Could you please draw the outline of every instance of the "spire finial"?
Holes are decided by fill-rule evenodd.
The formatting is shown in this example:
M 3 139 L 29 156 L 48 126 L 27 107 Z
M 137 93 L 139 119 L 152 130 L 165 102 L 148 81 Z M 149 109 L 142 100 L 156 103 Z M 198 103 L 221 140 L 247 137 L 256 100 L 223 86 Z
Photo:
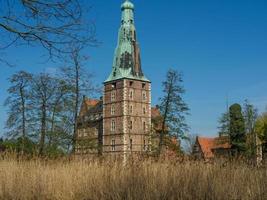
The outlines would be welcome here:
M 125 0 L 121 7 L 123 9 L 121 10 L 128 9 L 132 9 L 133 11 L 134 7 L 133 3 L 130 2 L 130 0 Z

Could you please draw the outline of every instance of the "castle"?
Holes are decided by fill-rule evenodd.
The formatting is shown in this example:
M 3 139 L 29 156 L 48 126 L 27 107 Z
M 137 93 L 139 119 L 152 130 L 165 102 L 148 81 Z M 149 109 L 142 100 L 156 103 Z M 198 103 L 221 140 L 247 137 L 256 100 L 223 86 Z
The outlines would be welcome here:
M 152 128 L 151 119 L 160 115 L 156 108 L 151 109 L 151 82 L 145 76 L 142 70 L 139 43 L 138 45 L 136 31 L 134 23 L 134 6 L 130 1 L 126 0 L 121 7 L 122 15 L 118 38 L 118 42 L 114 57 L 112 69 L 110 74 L 104 83 L 104 92 L 103 97 L 99 100 L 84 98 L 81 107 L 78 122 L 78 132 L 76 140 L 75 154 L 106 154 L 125 155 L 133 153 L 144 153 L 150 150 L 151 141 L 150 136 Z

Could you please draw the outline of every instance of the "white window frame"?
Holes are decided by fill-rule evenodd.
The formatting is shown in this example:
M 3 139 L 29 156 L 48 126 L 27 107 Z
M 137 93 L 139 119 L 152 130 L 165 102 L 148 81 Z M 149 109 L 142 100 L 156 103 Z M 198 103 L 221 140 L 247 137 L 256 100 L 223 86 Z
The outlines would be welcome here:
M 115 115 L 115 105 L 113 103 L 111 106 L 111 115 Z
M 111 122 L 111 131 L 114 132 L 116 131 L 116 122 L 117 121 L 113 120 Z
M 116 101 L 116 91 L 112 91 L 111 94 L 111 100 L 112 102 Z

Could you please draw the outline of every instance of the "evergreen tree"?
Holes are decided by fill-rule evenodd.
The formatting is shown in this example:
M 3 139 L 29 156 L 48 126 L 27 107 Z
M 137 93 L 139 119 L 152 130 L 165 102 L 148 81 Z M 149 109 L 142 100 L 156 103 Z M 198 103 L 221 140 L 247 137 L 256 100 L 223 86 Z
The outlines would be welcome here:
M 229 136 L 230 134 L 230 120 L 229 111 L 226 111 L 228 112 L 222 114 L 222 115 L 219 119 L 219 128 L 218 126 L 219 132 L 219 136 Z
M 167 73 L 166 80 L 162 83 L 163 87 L 163 92 L 164 96 L 160 100 L 160 110 L 163 118 L 162 121 L 162 126 L 160 136 L 159 149 L 159 153 L 161 153 L 164 143 L 164 139 L 167 134 L 172 136 L 176 136 L 178 138 L 185 138 L 185 133 L 189 128 L 186 122 L 186 116 L 188 113 L 189 109 L 183 98 L 185 90 L 182 84 L 183 83 L 182 74 L 177 71 L 170 69 Z
M 245 149 L 246 138 L 245 133 L 245 122 L 244 118 L 242 114 L 242 109 L 240 105 L 238 104 L 234 104 L 230 107 L 229 111 L 230 117 L 230 137 L 233 149 L 235 149 L 239 151 L 244 151 Z

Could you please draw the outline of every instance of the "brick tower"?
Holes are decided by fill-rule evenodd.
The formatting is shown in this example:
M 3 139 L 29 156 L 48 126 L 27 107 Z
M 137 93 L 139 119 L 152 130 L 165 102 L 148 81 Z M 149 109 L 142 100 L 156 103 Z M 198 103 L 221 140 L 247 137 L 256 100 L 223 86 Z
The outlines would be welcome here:
M 103 112 L 103 153 L 105 154 L 128 155 L 132 153 L 141 153 L 149 150 L 149 136 L 151 128 L 151 83 L 144 75 L 141 66 L 140 50 L 138 45 L 134 23 L 134 6 L 130 1 L 126 0 L 121 6 L 122 14 L 121 25 L 119 30 L 118 43 L 114 57 L 112 71 L 108 78 L 104 83 Z

